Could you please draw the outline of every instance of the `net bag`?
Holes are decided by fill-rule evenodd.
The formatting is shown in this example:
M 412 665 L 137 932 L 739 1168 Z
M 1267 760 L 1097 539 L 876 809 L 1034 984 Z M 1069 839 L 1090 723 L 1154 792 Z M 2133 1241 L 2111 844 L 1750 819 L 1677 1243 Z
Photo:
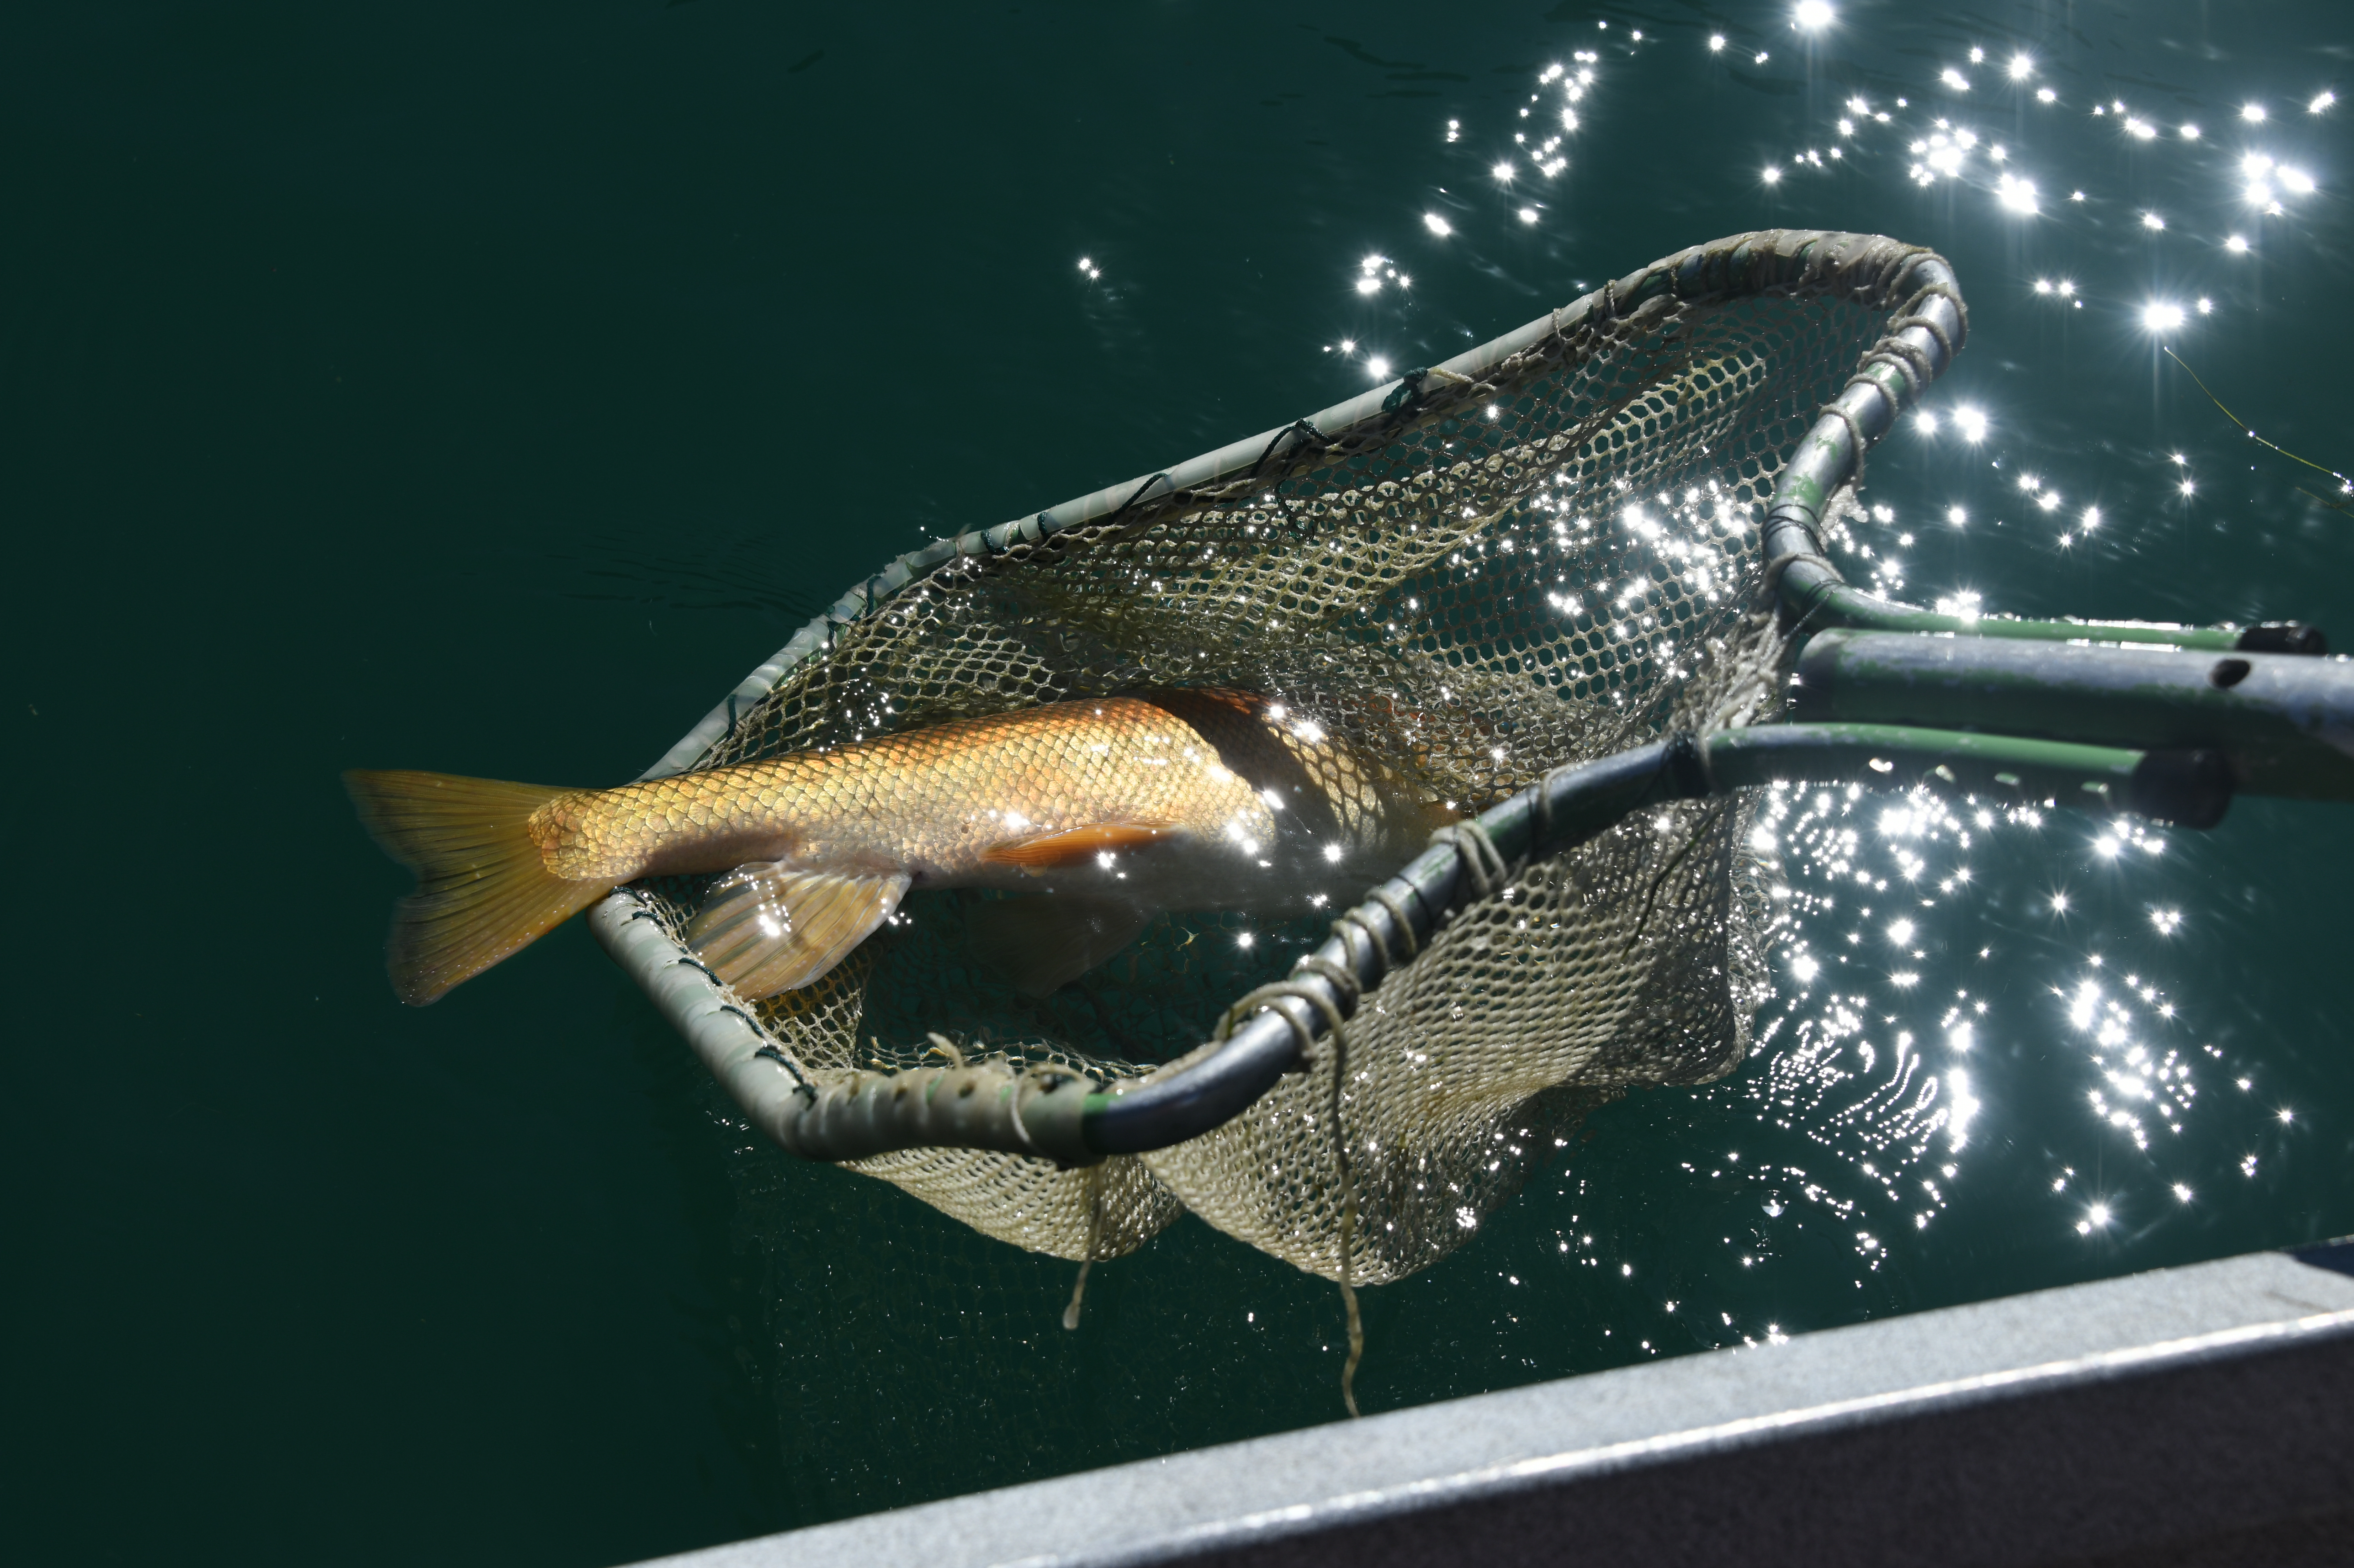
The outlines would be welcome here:
M 1942 260 L 1887 238 L 1778 230 L 1729 238 L 1670 256 L 1469 353 L 1292 424 L 1014 522 L 938 543 L 893 563 L 800 632 L 648 774 L 652 779 L 1024 706 L 1160 686 L 1258 691 L 1471 812 L 1564 768 L 1653 740 L 1770 717 L 1782 654 L 1760 539 L 1787 463 L 1811 430 L 1853 437 L 1843 463 L 1792 469 L 1811 522 L 1836 518 L 1867 438 L 1829 399 L 1868 381 L 1894 415 L 1960 346 L 1959 302 Z M 1596 1105 L 1639 1086 L 1710 1081 L 1739 1063 L 1765 987 L 1765 912 L 1739 794 L 1649 806 L 1573 847 L 1509 863 L 1479 831 L 1449 830 L 1460 897 L 1416 939 L 1396 901 L 1341 933 L 1390 948 L 1348 1022 L 1263 995 L 1300 1039 L 1294 1068 L 1224 1124 L 1174 1143 L 1081 1162 L 938 1139 L 846 1160 L 993 1237 L 1065 1259 L 1108 1259 L 1135 1249 L 1183 1211 L 1296 1266 L 1347 1284 L 1400 1279 L 1460 1246 Z M 719 986 L 680 941 L 711 879 L 656 879 L 619 891 L 594 912 L 599 937 L 694 1043 L 754 1124 L 806 1153 L 788 1125 L 813 1107 L 894 1107 L 916 1091 L 928 1125 L 951 1126 L 961 1104 L 1010 1106 L 1016 1132 L 1053 1106 L 1176 1081 L 1216 1055 L 1222 1014 L 1331 936 L 1331 915 L 1294 922 L 1163 915 L 1121 955 L 1044 1000 L 1023 998 L 972 953 L 993 895 L 912 895 L 892 924 L 813 987 L 749 1002 Z

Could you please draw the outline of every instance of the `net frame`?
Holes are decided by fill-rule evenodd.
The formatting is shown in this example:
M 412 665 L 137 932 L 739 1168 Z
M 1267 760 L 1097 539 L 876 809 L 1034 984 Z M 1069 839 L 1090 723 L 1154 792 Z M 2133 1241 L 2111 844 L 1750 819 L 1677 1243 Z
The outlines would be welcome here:
M 1774 296 L 1847 301 L 1894 317 L 1865 353 L 1850 383 L 1797 446 L 1757 540 L 1769 595 L 1793 566 L 1814 563 L 1865 449 L 1949 362 L 1967 327 L 1948 268 L 1929 251 L 1880 237 L 1798 230 L 1739 235 L 1677 253 L 1479 347 L 1302 419 L 997 527 L 932 543 L 866 578 L 745 679 L 644 776 L 660 778 L 718 758 L 760 705 L 858 627 L 966 561 L 991 561 L 1086 531 L 1214 499 L 1354 441 L 1375 448 L 1449 418 L 1535 357 L 1626 334 L 1681 307 Z M 1168 1166 L 1108 1160 L 1075 1171 L 1020 1156 L 1023 1149 L 1079 1165 L 1102 1152 L 1081 1128 L 1105 1098 L 961 1064 L 939 1071 L 921 1099 L 949 1102 L 940 1114 L 897 1121 L 866 1167 L 981 1229 L 1034 1249 L 1086 1257 L 1118 1255 L 1168 1222 L 1186 1184 Z M 686 1037 L 754 1125 L 793 1151 L 837 1159 L 843 1145 L 805 1136 L 819 1109 L 845 1110 L 842 1097 L 809 1080 L 770 1025 L 712 979 L 649 901 L 625 889 L 591 914 L 599 938 Z M 1305 1171 L 1255 1213 L 1233 1212 L 1198 1181 L 1184 1201 L 1214 1224 L 1314 1272 L 1363 1281 L 1408 1274 L 1457 1241 L 1423 1204 L 1421 1229 L 1352 1257 L 1345 1215 L 1363 1186 L 1397 1192 L 1413 1173 L 1341 1156 L 1341 1168 Z M 1391 938 L 1414 945 L 1438 935 L 1366 906 L 1364 955 L 1342 943 L 1362 984 L 1272 1001 L 1223 1048 L 1204 1047 L 1113 1108 L 1125 1112 L 1258 1039 L 1260 1056 L 1311 1054 L 1321 1008 L 1343 1017 L 1382 980 Z M 1399 878 L 1430 909 L 1558 895 L 1553 862 L 1532 857 L 1490 879 L 1469 842 L 1435 848 Z M 1668 903 L 1682 917 L 1733 882 L 1738 814 L 1678 819 L 1685 864 Z M 1697 1081 L 1731 1066 L 1745 1040 L 1746 1013 L 1734 1000 L 1755 976 L 1726 976 L 1729 1011 L 1693 1027 L 1715 1044 L 1655 1081 Z M 1591 1098 L 1534 1091 L 1517 1136 L 1527 1143 L 1566 1129 Z M 1297 1076 L 1288 1096 L 1264 1083 L 1242 1098 L 1267 1125 L 1314 1111 L 1290 1102 L 1315 1092 Z M 1267 1163 L 1244 1123 L 1229 1136 L 1229 1169 Z M 1458 1212 L 1490 1208 L 1518 1184 L 1509 1172 Z M 972 1148 L 1001 1150 L 993 1181 L 973 1181 Z M 1500 1139 L 1490 1116 L 1455 1142 Z M 1719 924 L 1755 917 L 1736 897 L 1719 911 Z M 1644 863 L 1639 852 L 1615 874 L 1623 892 Z M 1007 1106 L 1020 1142 L 1007 1143 L 1000 1126 Z M 931 1092 L 958 1073 L 968 1075 L 946 1097 Z M 1536 846 L 1531 831 L 1512 859 Z

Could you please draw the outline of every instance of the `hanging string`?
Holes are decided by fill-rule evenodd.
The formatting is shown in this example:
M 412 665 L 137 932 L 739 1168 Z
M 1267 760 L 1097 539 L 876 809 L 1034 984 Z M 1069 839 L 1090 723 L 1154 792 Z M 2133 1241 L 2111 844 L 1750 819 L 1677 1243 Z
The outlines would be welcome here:
M 1228 1009 L 1219 1022 L 1215 1037 L 1226 1040 L 1239 1019 L 1263 1008 L 1285 1020 L 1298 1042 L 1302 1057 L 1313 1059 L 1314 1033 L 1298 1015 L 1274 1003 L 1286 999 L 1305 1001 L 1321 1015 L 1331 1038 L 1333 1068 L 1331 1104 L 1334 1168 L 1342 1195 L 1339 1231 L 1338 1283 L 1346 1313 L 1349 1349 L 1341 1380 L 1344 1405 L 1352 1419 L 1362 1415 L 1352 1388 L 1362 1361 L 1364 1342 L 1361 1311 L 1352 1276 L 1357 1210 L 1352 1165 L 1342 1124 L 1342 1105 L 1348 1046 L 1341 1005 L 1324 989 L 1305 983 L 1303 970 L 1323 980 L 1353 1004 L 1362 988 L 1355 975 L 1341 966 L 1310 953 L 1297 961 L 1293 977 L 1257 988 Z M 1346 926 L 1336 920 L 1333 929 L 1346 940 Z
M 1662 886 L 1703 835 L 1712 831 L 1726 810 L 1726 804 L 1720 800 L 1712 804 L 1653 879 L 1638 919 L 1629 938 L 1629 945 L 1639 941 Z

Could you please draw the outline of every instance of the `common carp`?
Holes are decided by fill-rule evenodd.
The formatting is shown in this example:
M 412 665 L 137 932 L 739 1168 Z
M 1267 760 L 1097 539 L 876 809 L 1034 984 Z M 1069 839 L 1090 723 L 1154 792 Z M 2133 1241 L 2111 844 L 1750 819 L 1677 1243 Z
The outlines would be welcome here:
M 1214 909 L 1304 914 L 1392 872 L 1456 810 L 1384 761 L 1362 754 L 1271 696 L 1198 688 L 1062 703 L 605 789 L 562 789 L 408 771 L 351 771 L 345 779 L 367 829 L 420 883 L 397 907 L 386 952 L 395 991 L 409 1004 L 429 1004 L 624 884 L 645 876 L 722 873 L 684 935 L 715 975 L 748 999 L 771 995 L 818 980 L 892 916 L 911 888 L 990 888 L 1040 895 L 992 905 L 982 939 L 1023 991 L 1043 995 L 1113 955 L 1161 911 Z

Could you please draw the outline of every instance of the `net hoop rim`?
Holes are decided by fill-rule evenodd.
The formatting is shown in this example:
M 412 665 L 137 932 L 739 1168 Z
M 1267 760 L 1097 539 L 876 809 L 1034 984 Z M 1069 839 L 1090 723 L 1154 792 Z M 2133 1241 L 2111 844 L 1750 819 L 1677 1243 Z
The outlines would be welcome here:
M 1947 366 L 1967 335 L 1967 315 L 1950 266 L 1934 251 L 1884 236 L 1833 231 L 1770 229 L 1736 235 L 1682 249 L 1436 366 L 1416 370 L 1309 417 L 997 526 L 939 540 L 900 556 L 852 588 L 756 669 L 642 777 L 656 779 L 686 770 L 794 670 L 831 651 L 836 630 L 872 615 L 906 589 L 960 559 L 991 556 L 1121 513 L 1143 500 L 1162 506 L 1193 491 L 1255 471 L 1303 423 L 1328 442 L 1395 428 L 1416 417 L 1426 379 L 1477 387 L 1488 373 L 1546 338 L 1604 331 L 1659 301 L 1698 305 L 1759 297 L 1842 298 L 1874 309 L 1908 308 L 1804 438 L 1778 480 L 1761 535 L 1768 589 L 1791 603 L 1792 590 L 1840 578 L 1820 551 L 1819 528 L 1833 498 L 1859 474 L 1864 453 Z M 591 907 L 589 923 L 600 943 L 666 1015 L 756 1128 L 786 1149 L 826 1159 L 844 1156 L 799 1145 L 803 1112 L 817 1105 L 815 1091 L 751 1013 L 668 933 L 634 892 L 623 887 Z M 1230 1040 L 1181 1071 L 1120 1096 L 1087 1095 L 1086 1120 L 1144 1121 L 1154 1107 L 1207 1107 L 1236 1097 L 1197 1092 L 1216 1076 L 1261 1077 L 1259 1071 L 1234 1072 L 1245 1057 L 1267 1057 L 1295 1033 L 1281 1012 L 1261 1012 L 1235 1028 Z M 1451 886 L 1458 878 L 1462 852 L 1445 843 L 1423 853 L 1401 875 L 1426 885 Z M 1210 1131 L 1258 1097 L 1254 1092 L 1203 1126 L 1162 1128 L 1147 1148 Z M 1525 790 L 1490 811 L 1526 818 L 1532 808 Z
M 1429 368 L 1417 369 L 1311 415 L 989 528 L 940 539 L 902 555 L 850 588 L 748 674 L 640 778 L 648 780 L 685 771 L 795 669 L 830 651 L 836 630 L 863 620 L 954 560 L 993 556 L 1118 514 L 1140 503 L 1160 503 L 1198 489 L 1246 475 L 1262 465 L 1286 436 L 1309 426 L 1328 443 L 1405 422 L 1420 400 L 1421 382 L 1433 376 L 1477 385 L 1505 361 L 1546 339 L 1606 328 L 1657 299 L 1704 304 L 1766 295 L 1828 296 L 1836 278 L 1851 296 L 1870 288 L 1884 303 L 1919 273 L 1930 307 L 1959 297 L 1949 265 L 1935 251 L 1884 236 L 1837 231 L 1769 229 L 1738 234 L 1688 248 L 1596 288 L 1571 302 Z M 1967 316 L 1955 311 L 1953 324 L 1928 340 L 1935 378 L 1967 336 Z M 1821 443 L 1828 429 L 1847 433 L 1844 420 L 1828 412 L 1798 446 L 1802 455 Z M 1885 257 L 1866 286 L 1853 283 L 1860 266 L 1876 250 Z M 1782 510 L 1787 475 L 1768 516 Z M 1841 398 L 1859 396 L 1853 383 Z

